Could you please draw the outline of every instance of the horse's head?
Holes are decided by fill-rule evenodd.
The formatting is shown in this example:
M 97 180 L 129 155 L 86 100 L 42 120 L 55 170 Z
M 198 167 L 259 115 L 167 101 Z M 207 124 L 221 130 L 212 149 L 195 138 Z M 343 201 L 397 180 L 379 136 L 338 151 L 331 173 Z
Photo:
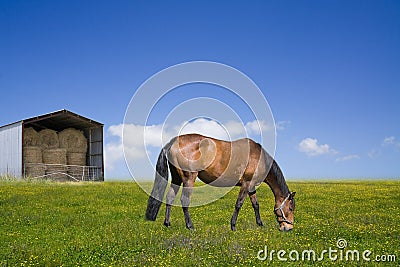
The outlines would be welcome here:
M 294 217 L 295 201 L 294 197 L 296 192 L 289 192 L 288 196 L 279 204 L 281 205 L 276 205 L 274 211 L 277 218 L 277 222 L 279 223 L 279 230 L 282 231 L 286 232 L 292 230 L 294 225 Z

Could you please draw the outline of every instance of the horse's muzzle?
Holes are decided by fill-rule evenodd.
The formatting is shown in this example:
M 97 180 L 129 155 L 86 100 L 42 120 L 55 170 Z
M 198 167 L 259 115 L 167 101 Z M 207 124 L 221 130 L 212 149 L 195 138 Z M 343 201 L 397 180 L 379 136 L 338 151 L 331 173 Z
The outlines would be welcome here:
M 284 222 L 280 224 L 279 229 L 280 231 L 285 232 L 291 231 L 293 229 L 293 225 L 288 224 Z

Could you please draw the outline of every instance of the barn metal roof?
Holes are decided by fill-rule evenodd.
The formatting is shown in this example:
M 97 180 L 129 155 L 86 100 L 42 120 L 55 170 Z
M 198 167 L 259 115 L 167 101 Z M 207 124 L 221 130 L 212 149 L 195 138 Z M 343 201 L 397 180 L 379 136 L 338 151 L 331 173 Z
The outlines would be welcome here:
M 21 121 L 25 127 L 33 127 L 37 130 L 45 129 L 49 128 L 58 131 L 68 128 L 73 128 L 83 130 L 85 129 L 102 127 L 104 125 L 101 123 L 93 120 L 82 116 L 65 109 L 62 110 L 46 114 L 39 116 L 26 119 Z

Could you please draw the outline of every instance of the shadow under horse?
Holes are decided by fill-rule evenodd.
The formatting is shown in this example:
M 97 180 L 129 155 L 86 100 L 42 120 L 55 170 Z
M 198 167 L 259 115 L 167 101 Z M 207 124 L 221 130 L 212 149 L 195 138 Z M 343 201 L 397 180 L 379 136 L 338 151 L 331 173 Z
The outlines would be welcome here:
M 163 199 L 168 182 L 168 168 L 170 171 L 172 180 L 171 185 L 166 197 L 166 213 L 164 225 L 170 227 L 170 219 L 171 207 L 180 188 L 183 184 L 181 201 L 187 229 L 194 229 L 189 212 L 190 199 L 195 181 L 197 177 L 206 184 L 219 187 L 241 186 L 231 221 L 231 229 L 236 231 L 236 223 L 239 211 L 248 194 L 255 212 L 256 224 L 263 226 L 259 211 L 259 205 L 256 194 L 256 187 L 263 182 L 267 183 L 275 196 L 275 206 L 274 210 L 280 231 L 291 231 L 294 225 L 295 193 L 289 190 L 281 170 L 276 162 L 259 144 L 248 138 L 241 139 L 231 142 L 219 140 L 197 134 L 188 134 L 175 137 L 165 145 L 158 156 L 154 186 L 150 195 L 146 212 L 146 219 L 155 221 Z

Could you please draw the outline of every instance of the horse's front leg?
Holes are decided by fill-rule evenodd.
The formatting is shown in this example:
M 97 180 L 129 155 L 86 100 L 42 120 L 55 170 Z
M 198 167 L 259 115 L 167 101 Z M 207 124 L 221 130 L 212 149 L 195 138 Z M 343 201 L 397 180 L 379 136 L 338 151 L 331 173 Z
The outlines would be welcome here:
M 241 208 L 248 193 L 248 183 L 244 182 L 243 182 L 239 192 L 238 198 L 236 202 L 235 209 L 235 210 L 231 219 L 231 227 L 232 231 L 235 231 L 236 229 L 236 224 L 239 211 Z
M 252 203 L 253 208 L 255 213 L 256 221 L 256 222 L 259 226 L 263 226 L 263 224 L 260 216 L 259 209 L 259 204 L 256 196 L 256 192 L 254 188 L 254 191 L 250 192 L 249 193 L 249 197 Z
M 196 178 L 197 177 L 197 173 L 190 173 L 187 175 L 185 175 L 185 180 L 183 183 L 183 189 L 181 199 L 182 207 L 185 219 L 187 229 L 193 230 L 194 228 L 193 224 L 191 220 L 189 211 L 190 199 L 193 190 L 193 186 Z

